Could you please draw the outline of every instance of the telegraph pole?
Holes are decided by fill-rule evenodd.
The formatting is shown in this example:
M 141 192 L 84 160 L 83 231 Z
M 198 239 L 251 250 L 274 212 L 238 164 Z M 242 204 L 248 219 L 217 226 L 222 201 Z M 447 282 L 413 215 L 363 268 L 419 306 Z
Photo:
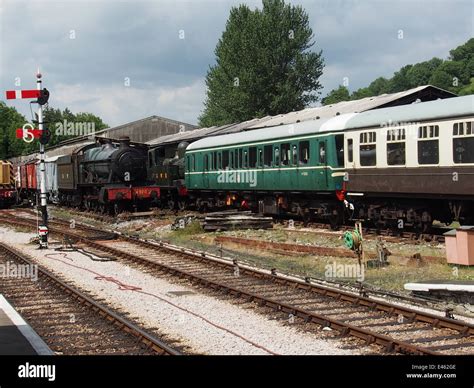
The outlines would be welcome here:
M 48 246 L 48 221 L 47 202 L 46 183 L 45 160 L 45 145 L 43 141 L 40 141 L 40 207 L 42 219 L 38 229 L 39 238 L 40 242 L 40 249 L 47 248 Z M 41 134 L 44 129 L 43 116 L 43 109 L 42 104 L 38 104 L 38 128 Z M 36 74 L 37 82 L 37 90 L 41 92 L 42 88 L 42 75 L 38 69 L 37 76 Z

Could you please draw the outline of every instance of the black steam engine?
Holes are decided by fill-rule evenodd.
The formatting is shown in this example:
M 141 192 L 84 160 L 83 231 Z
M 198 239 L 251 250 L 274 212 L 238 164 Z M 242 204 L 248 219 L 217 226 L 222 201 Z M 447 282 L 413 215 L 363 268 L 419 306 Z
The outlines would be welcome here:
M 130 142 L 129 138 L 122 138 L 117 141 L 101 138 L 95 143 L 80 148 L 71 154 L 59 158 L 57 162 L 58 170 L 58 180 L 59 202 L 75 206 L 84 206 L 87 210 L 112 211 L 116 213 L 131 208 L 146 208 L 160 199 L 160 188 L 147 180 L 147 148 L 142 145 Z

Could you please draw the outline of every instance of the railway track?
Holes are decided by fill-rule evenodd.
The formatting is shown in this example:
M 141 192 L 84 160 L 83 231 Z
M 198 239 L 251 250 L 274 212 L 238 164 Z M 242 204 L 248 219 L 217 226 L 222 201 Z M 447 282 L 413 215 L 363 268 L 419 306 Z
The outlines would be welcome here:
M 38 268 L 38 279 L 14 277 L 4 277 L 0 283 L 0 291 L 28 322 L 31 326 L 45 341 L 55 354 L 74 355 L 96 355 L 103 354 L 132 355 L 179 355 L 180 352 L 122 317 L 115 312 L 100 304 L 81 292 L 73 288 L 48 271 L 42 268 Z M 36 264 L 23 254 L 10 247 L 0 243 L 0 263 L 6 265 L 26 265 L 31 268 Z
M 392 229 L 387 229 L 363 227 L 362 230 L 364 238 L 369 239 L 373 239 L 378 237 L 382 237 L 387 241 L 393 242 L 408 241 L 418 241 L 438 243 L 445 243 L 445 238 L 442 234 L 434 233 L 423 233 L 408 231 L 396 231 Z M 294 221 L 294 226 L 298 226 L 300 228 L 288 228 L 289 231 L 300 232 L 307 232 L 309 228 L 320 229 L 314 231 L 315 233 L 333 235 L 338 232 L 353 231 L 355 226 L 343 225 L 339 227 L 338 231 L 332 230 L 329 224 L 309 222 L 311 223 L 305 223 L 301 221 Z M 439 232 L 442 233 L 448 231 L 443 229 Z M 327 230 L 327 232 L 321 231 L 319 230 Z M 307 228 L 302 230 L 302 227 Z
M 93 240 L 83 236 L 76 230 L 67 230 L 65 222 L 62 228 L 50 226 L 50 232 L 66 236 L 80 245 L 84 245 L 98 252 L 104 252 L 156 276 L 187 280 L 200 287 L 236 300 L 244 300 L 286 315 L 291 319 L 299 320 L 307 325 L 314 324 L 337 331 L 342 336 L 352 336 L 368 345 L 376 344 L 384 352 L 392 352 L 410 354 L 474 354 L 474 326 L 465 322 L 424 312 L 313 283 L 302 281 L 278 274 L 274 271 L 259 270 L 239 263 L 221 259 L 215 256 L 178 247 L 165 243 L 156 243 L 135 239 L 121 235 L 115 240 Z M 31 220 L 10 218 L 10 224 L 33 225 Z
M 445 237 L 441 234 L 448 230 L 440 229 L 438 233 L 424 233 L 409 231 L 396 231 L 392 229 L 375 228 L 363 227 L 363 234 L 365 239 L 373 239 L 378 237 L 382 237 L 389 242 L 399 242 L 408 241 L 412 242 L 419 241 L 434 243 L 445 243 Z M 310 232 L 323 235 L 333 235 L 342 232 L 354 230 L 354 226 L 347 225 L 343 225 L 339 227 L 338 231 L 332 230 L 330 224 L 311 222 L 306 223 L 300 220 L 293 220 L 293 227 L 286 228 L 289 232 L 302 233 Z M 60 210 L 64 210 L 82 217 L 96 221 L 108 223 L 115 223 L 121 221 L 128 221 L 133 220 L 133 217 L 125 217 L 121 218 L 90 211 L 79 211 L 72 208 L 66 208 L 59 206 L 55 206 Z M 170 210 L 164 210 L 158 215 L 163 216 L 177 216 L 179 212 Z M 289 225 L 288 221 L 284 219 L 279 219 L 274 221 L 285 225 Z M 202 214 L 195 212 L 186 212 L 186 214 L 196 214 L 196 216 L 204 218 Z M 33 213 L 32 209 L 24 209 Z

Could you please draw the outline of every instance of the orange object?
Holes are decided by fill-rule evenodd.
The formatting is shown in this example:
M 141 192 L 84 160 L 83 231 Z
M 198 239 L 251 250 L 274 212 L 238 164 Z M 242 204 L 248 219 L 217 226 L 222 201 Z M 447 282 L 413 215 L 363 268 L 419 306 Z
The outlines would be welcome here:
M 451 264 L 465 265 L 469 266 L 474 264 L 474 226 L 463 226 L 455 230 L 452 230 L 444 234 L 445 238 L 447 262 Z

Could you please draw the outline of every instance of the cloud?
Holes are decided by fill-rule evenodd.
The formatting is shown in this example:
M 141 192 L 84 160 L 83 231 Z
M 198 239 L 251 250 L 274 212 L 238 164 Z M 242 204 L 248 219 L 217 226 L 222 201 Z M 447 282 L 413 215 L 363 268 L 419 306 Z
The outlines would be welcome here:
M 195 124 L 202 109 L 205 96 L 204 78 L 208 69 L 214 62 L 214 48 L 225 27 L 230 8 L 244 1 L 250 8 L 261 7 L 261 1 L 227 0 L 189 0 L 119 1 L 106 0 L 86 1 L 39 1 L 3 0 L 0 4 L 0 86 L 2 90 L 17 88 L 14 83 L 16 77 L 20 77 L 24 88 L 34 87 L 34 71 L 41 65 L 46 87 L 51 90 L 51 105 L 61 109 L 68 107 L 74 111 L 89 111 L 100 116 L 112 126 L 155 114 Z M 431 59 L 433 56 L 446 57 L 449 50 L 463 43 L 473 35 L 472 4 L 471 0 L 418 0 L 408 1 L 368 0 L 363 2 L 354 0 L 303 0 L 291 2 L 300 5 L 308 12 L 316 41 L 315 50 L 323 50 L 326 66 L 321 80 L 324 87 L 322 96 L 342 82 L 348 76 L 351 90 L 368 85 L 372 80 L 380 76 L 389 77 L 403 65 Z M 12 102 L 20 111 L 29 116 L 29 106 L 24 102 Z M 123 86 L 125 78 L 130 79 L 130 87 Z M 398 39 L 399 30 L 403 30 L 403 39 Z
M 87 111 L 93 112 L 103 118 L 110 125 L 117 125 L 129 121 L 137 120 L 152 115 L 156 115 L 194 124 L 196 123 L 196 101 L 200 101 L 205 92 L 205 86 L 204 79 L 198 79 L 188 85 L 180 87 L 137 88 L 124 85 L 120 86 L 96 87 L 90 90 L 79 84 L 58 84 L 55 90 L 54 100 L 51 100 L 51 105 L 56 106 L 57 100 L 75 112 Z M 125 114 L 128 120 L 122 120 Z

